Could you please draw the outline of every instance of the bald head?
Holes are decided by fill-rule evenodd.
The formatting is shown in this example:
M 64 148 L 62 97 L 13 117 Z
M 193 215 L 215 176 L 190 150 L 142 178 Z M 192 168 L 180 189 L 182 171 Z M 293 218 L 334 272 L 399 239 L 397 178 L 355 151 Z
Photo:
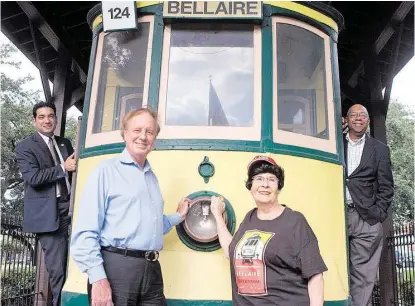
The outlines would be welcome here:
M 349 108 L 347 115 L 347 122 L 349 129 L 349 135 L 352 140 L 356 140 L 361 138 L 367 130 L 370 122 L 369 115 L 367 110 L 362 104 L 356 104 Z
M 349 117 L 349 114 L 353 112 L 357 112 L 359 113 L 363 111 L 363 113 L 364 111 L 369 118 L 369 115 L 367 110 L 363 105 L 359 104 L 354 104 L 354 105 L 350 107 L 347 113 L 347 117 Z

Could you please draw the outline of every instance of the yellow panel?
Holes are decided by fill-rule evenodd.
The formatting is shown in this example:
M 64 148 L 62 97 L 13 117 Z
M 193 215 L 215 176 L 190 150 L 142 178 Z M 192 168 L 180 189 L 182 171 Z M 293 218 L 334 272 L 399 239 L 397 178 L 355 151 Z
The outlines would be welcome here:
M 92 170 L 97 166 L 99 162 L 115 156 L 115 155 L 107 155 L 99 156 L 91 158 L 84 159 L 80 159 L 78 163 L 77 174 L 77 179 L 75 196 L 75 200 L 73 220 L 74 225 L 76 221 L 77 207 L 87 179 Z M 63 291 L 66 291 L 78 293 L 86 293 L 87 275 L 83 273 L 81 273 L 79 269 L 75 264 L 70 256 L 68 267 L 68 277 L 65 283 Z
M 290 10 L 309 17 L 321 23 L 323 23 L 327 25 L 333 29 L 337 32 L 338 32 L 338 27 L 336 22 L 332 19 L 317 11 L 307 7 L 300 4 L 289 1 L 265 1 L 262 3 L 266 4 L 270 4 L 268 5 L 279 7 Z
M 107 79 L 106 86 L 111 86 L 130 87 L 136 87 L 142 85 L 144 81 L 141 79 L 140 81 L 137 77 L 134 81 L 136 82 L 131 82 L 121 77 L 112 69 L 108 69 L 107 72 Z
M 285 169 L 286 181 L 280 196 L 280 202 L 304 214 L 318 238 L 321 252 L 328 269 L 324 275 L 325 281 L 325 300 L 345 300 L 348 296 L 347 257 L 343 190 L 343 170 L 341 166 L 314 160 L 284 155 L 266 154 L 272 157 Z M 206 190 L 220 193 L 229 200 L 235 210 L 237 227 L 247 212 L 254 207 L 255 203 L 245 185 L 247 164 L 256 154 L 247 152 L 155 151 L 150 154 L 150 161 L 159 181 L 165 201 L 165 213 L 170 214 L 176 211 L 177 204 L 181 198 L 198 191 Z M 163 271 L 166 298 L 172 299 L 184 299 L 231 300 L 229 262 L 223 256 L 221 250 L 209 253 L 198 252 L 190 249 L 183 244 L 174 229 L 165 236 L 164 247 L 160 259 Z M 88 174 L 97 163 L 112 156 L 108 155 L 80 160 L 75 209 L 75 220 L 79 196 Z M 65 286 L 65 291 L 86 293 L 86 278 L 70 260 L 69 277 Z M 206 185 L 198 173 L 198 166 L 205 156 L 215 165 L 215 174 Z
M 106 87 L 105 90 L 104 103 L 104 107 L 103 111 L 102 120 L 101 132 L 107 132 L 112 131 L 114 115 L 114 111 L 116 95 L 116 87 Z

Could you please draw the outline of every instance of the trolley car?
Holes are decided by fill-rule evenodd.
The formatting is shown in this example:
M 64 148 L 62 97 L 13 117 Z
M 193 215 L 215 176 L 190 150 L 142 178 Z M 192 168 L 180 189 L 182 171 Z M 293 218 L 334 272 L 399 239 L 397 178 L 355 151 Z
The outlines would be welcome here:
M 187 219 L 164 237 L 164 248 L 160 254 L 166 297 L 169 305 L 231 305 L 231 285 L 228 259 L 224 258 L 217 238 L 208 225 L 213 222 L 206 207 L 212 195 L 224 196 L 226 203 L 226 219 L 229 228 L 233 233 L 254 203 L 245 187 L 246 167 L 253 156 L 260 154 L 270 156 L 286 170 L 286 182 L 280 197 L 281 202 L 304 214 L 317 236 L 321 252 L 328 269 L 325 275 L 325 305 L 347 305 L 349 293 L 346 225 L 345 218 L 341 112 L 336 38 L 344 20 L 338 12 L 319 2 L 239 1 L 180 1 L 158 2 L 136 2 L 134 12 L 112 8 L 112 18 L 136 16 L 134 29 L 105 30 L 101 5 L 94 7 L 87 16 L 93 38 L 80 139 L 73 221 L 76 222 L 77 208 L 87 177 L 97 164 L 120 153 L 125 147 L 119 131 L 122 117 L 130 110 L 150 106 L 158 112 L 161 131 L 149 159 L 159 181 L 165 202 L 165 213 L 173 213 L 180 198 L 188 197 L 193 200 Z M 88 305 L 86 277 L 69 258 L 68 277 L 62 295 L 63 306 Z

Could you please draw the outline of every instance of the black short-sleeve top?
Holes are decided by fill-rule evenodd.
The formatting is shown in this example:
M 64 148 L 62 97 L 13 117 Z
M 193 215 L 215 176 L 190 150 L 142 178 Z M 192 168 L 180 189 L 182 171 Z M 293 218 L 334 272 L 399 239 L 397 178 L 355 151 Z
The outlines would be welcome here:
M 328 270 L 320 254 L 317 238 L 305 218 L 301 213 L 286 207 L 281 215 L 272 220 L 258 220 L 256 208 L 248 212 L 233 238 L 229 248 L 232 284 L 233 305 L 268 305 L 301 306 L 309 305 L 308 284 L 308 278 Z

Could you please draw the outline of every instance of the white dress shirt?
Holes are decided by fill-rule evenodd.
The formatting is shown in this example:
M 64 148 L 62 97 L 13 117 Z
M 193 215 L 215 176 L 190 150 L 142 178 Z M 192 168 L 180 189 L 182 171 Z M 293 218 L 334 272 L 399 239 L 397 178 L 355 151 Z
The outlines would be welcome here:
M 60 162 L 61 167 L 65 174 L 65 179 L 66 185 L 68 192 L 69 195 L 70 193 L 70 186 L 68 178 L 68 173 L 65 169 L 64 165 L 64 161 L 54 136 L 52 136 L 53 144 L 57 153 L 58 153 L 58 157 Z M 45 142 L 49 149 L 49 137 L 42 134 L 43 133 L 38 132 L 39 134 Z M 57 196 L 58 197 L 60 197 L 60 192 L 59 188 L 56 188 Z
M 361 160 L 363 149 L 365 144 L 366 134 L 365 134 L 358 140 L 356 142 L 350 139 L 349 134 L 348 132 L 345 137 L 348 142 L 347 157 L 347 175 L 350 176 L 356 169 L 359 165 Z M 352 203 L 353 201 L 346 185 L 346 199 L 347 203 Z

